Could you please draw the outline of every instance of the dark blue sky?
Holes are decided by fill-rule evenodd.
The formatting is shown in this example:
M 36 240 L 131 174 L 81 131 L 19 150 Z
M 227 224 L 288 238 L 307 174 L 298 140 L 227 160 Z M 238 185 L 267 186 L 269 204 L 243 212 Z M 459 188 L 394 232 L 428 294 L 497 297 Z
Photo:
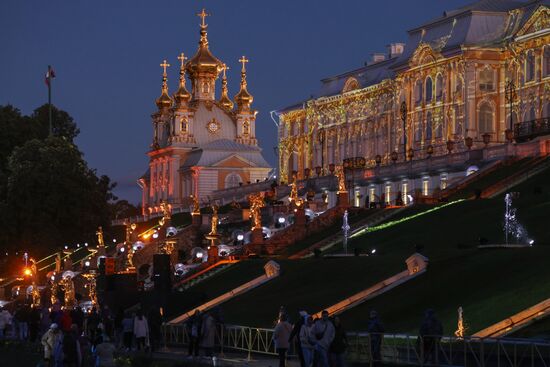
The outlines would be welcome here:
M 169 71 L 170 93 L 177 87 L 178 66 L 177 56 L 181 51 L 191 56 L 196 51 L 199 34 L 199 20 L 195 15 L 203 6 L 213 15 L 208 18 L 210 47 L 214 54 L 229 65 L 229 90 L 232 97 L 238 90 L 239 80 L 238 58 L 244 54 L 249 58 L 248 69 L 249 90 L 255 98 L 254 107 L 260 111 L 257 122 L 257 134 L 269 162 L 275 166 L 276 130 L 268 112 L 302 100 L 318 89 L 320 79 L 362 66 L 373 52 L 385 52 L 385 46 L 391 42 L 406 42 L 406 31 L 449 10 L 468 4 L 473 0 L 356 0 L 352 1 L 304 0 L 253 1 L 113 0 L 3 0 L 0 4 L 0 104 L 11 103 L 26 113 L 46 102 L 47 94 L 43 76 L 49 63 L 54 66 L 57 76 L 54 82 L 53 103 L 71 114 L 79 125 L 81 132 L 77 142 L 90 166 L 118 182 L 116 194 L 137 204 L 141 196 L 135 180 L 147 169 L 146 152 L 151 142 L 152 130 L 150 116 L 155 109 L 154 99 L 160 94 L 161 76 L 160 64 L 165 57 L 172 66 Z

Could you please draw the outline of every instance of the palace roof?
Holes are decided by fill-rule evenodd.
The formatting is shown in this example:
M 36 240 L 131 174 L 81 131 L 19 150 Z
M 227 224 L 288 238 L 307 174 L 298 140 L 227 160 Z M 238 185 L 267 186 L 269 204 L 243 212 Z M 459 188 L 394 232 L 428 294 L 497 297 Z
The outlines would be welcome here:
M 195 166 L 210 167 L 215 165 L 220 162 L 233 156 L 240 158 L 251 165 L 251 166 L 269 168 L 270 166 L 265 160 L 261 153 L 261 148 L 254 146 L 242 144 L 226 139 L 220 139 L 207 144 L 206 144 L 191 151 L 184 163 L 182 164 L 182 168 Z

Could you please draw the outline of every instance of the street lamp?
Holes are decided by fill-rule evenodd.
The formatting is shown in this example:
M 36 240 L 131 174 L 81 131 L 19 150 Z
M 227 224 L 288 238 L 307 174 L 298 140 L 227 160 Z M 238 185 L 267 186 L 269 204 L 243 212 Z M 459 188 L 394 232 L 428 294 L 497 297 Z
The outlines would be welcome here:
M 406 124 L 407 110 L 407 106 L 405 101 L 403 101 L 400 106 L 401 118 L 403 122 L 403 146 L 404 160 L 406 160 L 407 145 L 406 138 Z

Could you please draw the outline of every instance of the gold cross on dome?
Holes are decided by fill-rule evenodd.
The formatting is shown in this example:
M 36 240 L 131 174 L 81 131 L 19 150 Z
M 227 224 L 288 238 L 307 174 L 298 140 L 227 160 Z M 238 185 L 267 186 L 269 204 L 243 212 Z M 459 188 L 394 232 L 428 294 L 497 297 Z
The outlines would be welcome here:
M 206 27 L 205 19 L 206 17 L 212 15 L 206 12 L 204 8 L 203 8 L 201 12 L 196 14 L 197 16 L 201 18 L 201 25 L 202 27 Z
M 183 52 L 178 56 L 178 60 L 182 61 L 181 62 L 181 67 L 183 67 L 185 62 L 188 58 L 186 57 L 185 56 Z
M 159 65 L 162 67 L 163 67 L 163 74 L 166 75 L 166 71 L 167 67 L 170 67 L 170 63 L 169 65 L 165 59 L 162 64 Z
M 222 66 L 223 74 L 224 79 L 226 76 L 226 71 L 230 69 L 225 63 Z
M 247 58 L 243 55 L 238 61 L 242 63 L 242 70 L 243 72 L 246 71 L 245 66 L 246 63 L 249 62 L 249 59 L 245 59 Z

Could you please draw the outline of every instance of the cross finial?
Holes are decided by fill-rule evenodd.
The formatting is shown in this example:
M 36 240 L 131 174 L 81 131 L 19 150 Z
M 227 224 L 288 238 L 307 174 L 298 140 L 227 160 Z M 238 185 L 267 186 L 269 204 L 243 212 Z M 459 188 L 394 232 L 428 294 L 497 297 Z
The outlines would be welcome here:
M 226 78 L 226 71 L 230 69 L 224 62 L 222 66 L 223 74 L 223 78 Z
M 205 10 L 204 7 L 200 13 L 197 13 L 197 16 L 201 18 L 201 27 L 203 27 L 203 28 L 207 26 L 205 22 L 205 18 L 211 14 L 207 13 L 206 12 Z
M 185 67 L 184 66 L 185 60 L 189 59 L 186 57 L 185 56 L 183 52 L 178 56 L 178 60 L 180 60 L 181 64 L 181 68 Z
M 245 66 L 246 63 L 249 62 L 249 59 L 248 59 L 243 55 L 238 61 L 242 63 L 242 72 L 245 72 L 246 71 Z
M 167 67 L 170 67 L 170 63 L 169 65 L 165 59 L 162 64 L 159 65 L 163 68 L 163 75 L 166 75 L 166 71 Z

